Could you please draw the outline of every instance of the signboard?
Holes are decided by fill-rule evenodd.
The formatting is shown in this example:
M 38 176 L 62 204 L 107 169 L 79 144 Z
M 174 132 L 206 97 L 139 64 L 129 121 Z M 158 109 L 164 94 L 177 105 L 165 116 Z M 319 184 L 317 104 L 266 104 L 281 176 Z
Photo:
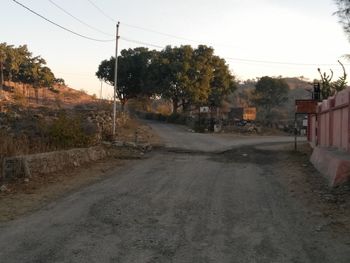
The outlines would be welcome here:
M 200 113 L 209 113 L 210 109 L 209 111 L 209 107 L 205 106 L 206 107 L 200 107 Z
M 308 119 L 304 119 L 303 122 L 303 127 L 307 127 L 308 125 Z
M 315 114 L 317 109 L 317 106 L 318 102 L 314 100 L 297 100 L 295 101 L 296 107 L 296 113 L 313 114 Z

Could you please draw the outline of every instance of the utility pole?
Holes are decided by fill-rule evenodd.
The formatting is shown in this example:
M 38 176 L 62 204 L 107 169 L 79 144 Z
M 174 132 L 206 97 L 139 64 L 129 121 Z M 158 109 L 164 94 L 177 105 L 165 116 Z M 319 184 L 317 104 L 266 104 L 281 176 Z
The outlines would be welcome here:
M 118 70 L 118 50 L 119 32 L 119 28 L 120 22 L 118 22 L 116 26 L 116 42 L 115 61 L 115 67 L 114 86 L 114 98 L 113 117 L 113 137 L 115 137 L 116 131 L 116 94 L 117 90 Z

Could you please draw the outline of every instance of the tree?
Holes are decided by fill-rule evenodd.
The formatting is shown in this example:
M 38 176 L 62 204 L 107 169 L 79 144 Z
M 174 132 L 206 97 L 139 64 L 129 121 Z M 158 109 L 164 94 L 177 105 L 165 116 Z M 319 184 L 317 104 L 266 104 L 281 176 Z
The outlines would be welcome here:
M 256 82 L 255 90 L 253 93 L 253 101 L 258 108 L 260 108 L 260 112 L 262 110 L 265 115 L 266 120 L 270 120 L 272 111 L 276 107 L 281 106 L 288 99 L 287 95 L 288 95 L 289 88 L 287 84 L 283 79 L 277 78 L 273 78 L 266 76 L 264 76 Z
M 140 48 L 130 49 L 121 51 L 121 55 L 118 58 L 118 80 L 116 94 L 121 103 L 123 108 L 126 103 L 129 99 L 141 96 L 152 96 L 152 91 L 148 81 L 148 72 L 149 68 L 152 63 L 154 55 L 154 51 L 150 51 L 146 48 Z M 96 75 L 99 79 L 104 81 L 108 84 L 114 86 L 115 58 L 112 57 L 108 60 L 102 61 L 98 68 Z
M 150 68 L 151 80 L 152 84 L 156 87 L 155 92 L 163 98 L 172 100 L 173 106 L 173 110 L 176 114 L 180 106 L 184 106 L 189 98 L 189 92 L 191 89 L 191 82 L 189 76 L 189 72 L 191 69 L 191 63 L 193 52 L 192 46 L 184 46 L 172 48 L 171 46 L 168 46 L 158 54 Z
M 188 110 L 191 105 L 197 106 L 204 105 L 219 106 L 226 95 L 230 92 L 234 90 L 235 86 L 234 78 L 230 72 L 228 66 L 224 60 L 214 55 L 214 50 L 210 47 L 201 45 L 194 49 L 190 46 L 173 47 L 169 46 L 162 51 L 154 62 L 152 73 L 153 75 L 154 84 L 157 88 L 157 93 L 164 98 L 172 100 L 173 104 L 173 111 L 176 113 L 181 105 L 184 111 Z
M 230 73 L 229 68 L 224 59 L 219 58 L 216 55 L 213 59 L 212 63 L 213 77 L 211 81 L 211 88 L 208 100 L 209 100 L 211 106 L 219 107 L 225 97 L 236 90 L 237 86 L 234 76 Z
M 3 88 L 4 76 L 4 63 L 6 59 L 6 54 L 7 48 L 6 43 L 0 43 L 0 92 Z
M 338 9 L 338 10 L 334 13 L 338 15 L 339 19 L 339 21 L 342 25 L 345 33 L 350 37 L 350 1 L 348 0 L 334 0 L 336 4 Z
M 54 83 L 60 86 L 65 86 L 66 84 L 65 85 L 65 80 L 61 78 L 55 78 L 54 81 Z
M 9 81 L 21 82 L 27 84 L 31 84 L 37 89 L 43 86 L 49 87 L 53 84 L 54 80 L 54 75 L 51 70 L 51 69 L 46 66 L 46 62 L 43 58 L 39 56 L 33 57 L 31 51 L 30 53 L 26 45 L 15 47 L 6 43 L 0 43 L 0 82 L 2 83 L 5 79 Z

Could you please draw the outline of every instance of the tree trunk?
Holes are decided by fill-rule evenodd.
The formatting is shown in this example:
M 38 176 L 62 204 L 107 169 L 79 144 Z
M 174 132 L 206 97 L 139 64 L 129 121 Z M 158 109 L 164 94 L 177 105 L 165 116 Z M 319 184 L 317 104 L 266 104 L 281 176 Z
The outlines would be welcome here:
M 178 99 L 177 98 L 173 98 L 172 103 L 173 101 L 173 114 L 176 114 L 178 110 L 178 106 L 179 108 L 178 103 Z
M 188 102 L 185 101 L 187 100 L 182 100 L 182 104 L 183 112 L 186 113 L 189 111 L 189 106 L 190 106 Z
M 39 91 L 37 87 L 34 88 L 35 92 L 35 96 L 36 104 L 39 104 Z
M 4 76 L 3 73 L 3 63 L 4 62 L 0 61 L 0 91 L 4 90 L 3 89 Z
M 124 112 L 125 110 L 125 106 L 127 102 L 127 100 L 125 99 L 120 99 L 121 105 L 121 111 Z

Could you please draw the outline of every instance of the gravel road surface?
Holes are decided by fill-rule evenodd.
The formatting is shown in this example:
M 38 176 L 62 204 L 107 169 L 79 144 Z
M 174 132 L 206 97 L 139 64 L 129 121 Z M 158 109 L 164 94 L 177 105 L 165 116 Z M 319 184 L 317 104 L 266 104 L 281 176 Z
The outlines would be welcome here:
M 187 132 L 184 128 L 162 124 L 151 124 L 152 128 L 163 138 L 167 148 L 155 151 L 143 160 L 131 162 L 112 176 L 103 181 L 82 189 L 59 200 L 28 216 L 0 225 L 0 263 L 21 262 L 99 262 L 154 262 L 165 263 L 169 262 L 198 263 L 212 262 L 273 263 L 293 262 L 298 263 L 310 262 L 350 263 L 350 241 L 344 233 L 338 234 L 317 228 L 318 218 L 310 217 L 307 207 L 291 194 L 280 178 L 284 173 L 277 164 L 284 162 L 288 163 L 288 153 L 254 148 L 254 144 L 287 142 L 292 139 L 287 137 L 237 138 Z M 227 153 L 218 153 L 218 151 L 236 147 Z M 184 152 L 174 151 L 170 148 L 184 149 Z

